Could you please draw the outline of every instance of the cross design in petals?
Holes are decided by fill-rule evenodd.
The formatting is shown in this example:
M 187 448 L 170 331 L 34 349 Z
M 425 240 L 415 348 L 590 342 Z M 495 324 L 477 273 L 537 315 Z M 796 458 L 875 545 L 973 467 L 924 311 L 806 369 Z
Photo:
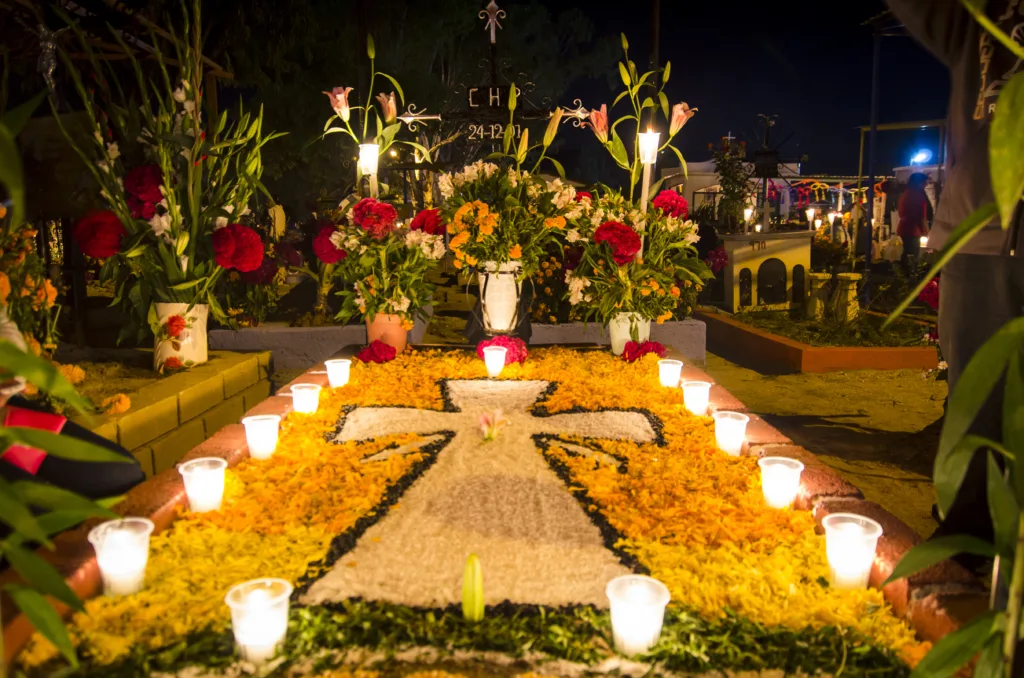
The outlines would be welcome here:
M 355 597 L 426 606 L 443 606 L 460 601 L 462 568 L 469 553 L 477 553 L 484 566 L 487 604 L 503 601 L 548 605 L 589 604 L 607 606 L 603 588 L 611 578 L 629 572 L 614 553 L 605 546 L 601 533 L 537 449 L 536 439 L 574 437 L 653 442 L 658 437 L 646 414 L 630 411 L 575 412 L 546 415 L 530 411 L 549 389 L 549 381 L 450 380 L 441 384 L 450 406 L 444 411 L 394 407 L 358 407 L 347 414 L 335 441 L 345 442 L 412 433 L 423 436 L 420 441 L 370 456 L 365 463 L 411 452 L 450 436 L 434 462 L 403 494 L 398 507 L 369 528 L 324 577 L 312 585 L 303 599 L 308 604 Z M 499 409 L 509 422 L 494 441 L 485 443 L 479 426 L 480 415 Z M 595 461 L 615 463 L 608 455 L 590 451 Z M 586 446 L 564 444 L 573 453 L 588 454 Z M 565 562 L 554 583 L 549 567 Z

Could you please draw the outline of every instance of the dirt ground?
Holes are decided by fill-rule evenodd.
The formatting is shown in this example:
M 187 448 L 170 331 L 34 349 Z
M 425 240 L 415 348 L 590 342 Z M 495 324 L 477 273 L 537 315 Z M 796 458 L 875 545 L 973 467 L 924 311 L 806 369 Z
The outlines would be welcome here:
M 934 499 L 931 474 L 946 394 L 946 383 L 923 377 L 923 371 L 863 371 L 825 374 L 763 375 L 710 354 L 705 370 L 739 399 L 798 444 L 813 452 L 862 490 L 867 499 L 879 503 L 923 536 L 929 536 L 936 526 L 930 514 Z

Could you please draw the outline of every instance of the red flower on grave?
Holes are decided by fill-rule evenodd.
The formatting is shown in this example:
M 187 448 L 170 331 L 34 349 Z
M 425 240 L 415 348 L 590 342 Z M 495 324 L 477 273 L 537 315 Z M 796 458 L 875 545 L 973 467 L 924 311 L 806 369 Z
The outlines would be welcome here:
M 917 300 L 926 304 L 934 310 L 938 310 L 940 296 L 939 281 L 939 277 L 934 277 L 924 288 L 917 298 Z
M 168 336 L 172 338 L 178 338 L 186 328 L 187 324 L 186 319 L 179 315 L 173 315 L 168 318 L 166 323 Z
M 126 230 L 115 213 L 109 210 L 92 210 L 79 219 L 74 228 L 74 237 L 83 253 L 87 256 L 97 259 L 106 259 L 118 253 L 123 239 L 126 234 Z
M 242 282 L 249 285 L 267 285 L 272 282 L 278 271 L 278 263 L 272 258 L 264 255 L 261 265 L 252 271 L 240 274 Z
M 261 266 L 264 254 L 264 247 L 258 233 L 252 229 L 240 224 L 229 224 L 225 227 L 217 230 L 212 234 L 212 241 L 216 263 L 226 269 L 235 269 L 242 273 L 253 271 Z
M 592 202 L 593 198 L 591 193 L 587 191 L 577 191 L 575 197 L 576 202 L 581 203 L 584 199 Z
M 622 356 L 625 361 L 630 362 L 634 362 L 646 355 L 652 353 L 664 358 L 666 353 L 666 349 L 661 343 L 653 341 L 638 342 L 630 341 L 625 344 Z
M 688 204 L 685 198 L 674 190 L 668 189 L 660 192 L 651 203 L 651 207 L 659 209 L 668 216 L 683 219 L 685 220 L 688 216 Z
M 513 363 L 524 363 L 527 358 L 528 352 L 526 343 L 521 338 L 498 335 L 490 339 L 482 340 L 478 345 L 476 351 L 478 356 L 482 361 L 484 358 L 484 348 L 492 346 L 500 346 L 506 348 L 505 365 L 509 365 Z
M 632 261 L 641 248 L 641 240 L 638 234 L 630 227 L 619 222 L 609 221 L 602 224 L 595 230 L 594 241 L 598 243 L 607 243 L 612 251 L 612 258 L 620 267 Z
M 379 340 L 375 340 L 368 346 L 356 354 L 357 359 L 365 363 L 384 363 L 393 360 L 397 354 L 395 347 L 389 345 Z
M 421 230 L 431 235 L 441 235 L 445 233 L 446 225 L 441 218 L 439 213 L 439 209 L 427 209 L 419 212 L 410 224 L 411 230 Z
M 156 203 L 143 201 L 132 195 L 127 195 L 127 202 L 132 218 L 137 219 L 150 220 L 155 214 Z
M 183 368 L 183 364 L 180 359 L 176 356 L 169 356 L 162 364 L 162 369 L 171 370 L 177 370 Z
M 729 260 L 728 255 L 722 245 L 719 245 L 709 251 L 705 261 L 713 273 L 717 274 L 720 271 L 726 266 Z
M 376 240 L 381 240 L 392 231 L 397 220 L 397 212 L 392 205 L 370 198 L 363 198 L 353 207 L 352 214 L 353 223 L 367 232 Z
M 316 256 L 325 264 L 334 264 L 346 258 L 348 252 L 337 247 L 332 239 L 333 234 L 339 231 L 332 225 L 325 225 L 318 232 L 313 241 L 313 250 Z
M 134 168 L 127 173 L 124 178 L 124 184 L 125 192 L 139 201 L 145 203 L 158 203 L 164 198 L 160 188 L 163 183 L 163 173 L 158 165 L 143 165 Z

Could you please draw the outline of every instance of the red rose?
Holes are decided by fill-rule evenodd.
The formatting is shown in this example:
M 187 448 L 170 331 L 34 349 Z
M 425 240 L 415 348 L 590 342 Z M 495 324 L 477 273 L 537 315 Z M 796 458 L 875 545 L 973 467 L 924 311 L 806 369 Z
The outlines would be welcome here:
M 172 315 L 167 320 L 167 332 L 169 337 L 174 338 L 178 338 L 185 329 L 187 324 L 185 319 L 179 315 Z
M 397 212 L 392 205 L 370 198 L 363 198 L 353 208 L 352 215 L 353 223 L 369 233 L 376 240 L 382 239 L 392 231 L 397 218 Z
M 127 202 L 132 218 L 147 220 L 151 219 L 155 214 L 155 203 L 142 201 L 131 195 L 127 195 Z
M 482 340 L 478 345 L 476 351 L 479 358 L 484 360 L 484 353 L 483 349 L 490 346 L 500 346 L 506 348 L 505 365 L 516 363 L 524 363 L 527 358 L 528 352 L 525 342 L 521 338 L 499 335 L 490 339 Z
M 595 243 L 607 243 L 611 249 L 613 259 L 620 267 L 632 261 L 641 248 L 641 240 L 638 234 L 630 227 L 619 222 L 609 221 L 600 225 L 595 231 L 594 238 Z
M 664 357 L 666 353 L 665 347 L 658 342 L 650 341 L 640 342 L 629 341 L 625 345 L 622 356 L 627 362 L 633 362 L 652 352 L 660 357 Z
M 393 360 L 397 354 L 395 347 L 389 345 L 379 340 L 375 340 L 368 346 L 355 355 L 359 360 L 365 363 L 384 363 Z
M 582 202 L 584 199 L 592 201 L 593 199 L 592 194 L 587 191 L 577 191 L 575 198 L 576 202 Z
M 230 224 L 225 227 L 215 231 L 211 237 L 215 255 L 215 262 L 220 266 L 226 269 L 233 268 L 243 273 L 253 271 L 261 265 L 264 255 L 263 244 L 258 233 L 252 229 L 240 224 Z
M 180 369 L 184 366 L 180 359 L 176 356 L 171 356 L 164 361 L 162 365 L 162 369 L 175 370 Z
M 74 228 L 74 237 L 83 253 L 87 256 L 97 259 L 104 259 L 116 255 L 120 249 L 126 231 L 116 214 L 109 210 L 92 210 L 79 219 Z
M 160 167 L 153 165 L 144 165 L 133 168 L 124 176 L 124 186 L 126 193 L 142 202 L 157 203 L 164 199 L 160 188 L 163 183 L 163 175 Z
M 937 276 L 928 283 L 917 298 L 917 300 L 926 304 L 934 310 L 938 310 L 940 295 L 940 279 Z
M 442 235 L 445 231 L 446 225 L 442 220 L 439 214 L 439 209 L 421 210 L 412 221 L 410 225 L 411 230 L 422 230 L 431 235 Z
M 670 189 L 661 191 L 651 202 L 651 206 L 660 210 L 665 214 L 672 217 L 683 219 L 688 219 L 688 204 L 685 198 L 675 191 Z
M 278 271 L 278 266 L 275 260 L 270 257 L 264 256 L 261 265 L 252 271 L 241 273 L 241 281 L 249 285 L 267 285 L 272 282 Z
M 333 225 L 326 225 L 319 230 L 313 241 L 313 250 L 316 256 L 325 264 L 334 264 L 346 258 L 347 252 L 337 247 L 331 239 L 331 236 L 337 231 Z

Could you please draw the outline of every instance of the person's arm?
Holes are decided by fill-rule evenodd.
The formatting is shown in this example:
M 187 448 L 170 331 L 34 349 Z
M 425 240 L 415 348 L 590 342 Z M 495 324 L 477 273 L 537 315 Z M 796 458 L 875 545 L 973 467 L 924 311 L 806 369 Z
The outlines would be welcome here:
M 896 17 L 902 22 L 909 33 L 944 64 L 950 66 L 961 52 L 965 44 L 967 29 L 972 19 L 958 0 L 886 0 L 887 5 Z

